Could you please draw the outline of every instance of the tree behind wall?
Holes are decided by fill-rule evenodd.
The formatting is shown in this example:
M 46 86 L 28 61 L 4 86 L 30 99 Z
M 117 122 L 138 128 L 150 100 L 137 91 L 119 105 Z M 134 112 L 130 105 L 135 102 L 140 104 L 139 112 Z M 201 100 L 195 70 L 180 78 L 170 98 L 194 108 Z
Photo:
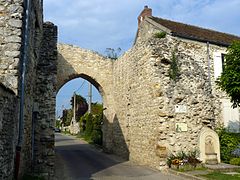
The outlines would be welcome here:
M 80 128 L 83 136 L 88 142 L 92 142 L 96 144 L 102 145 L 102 130 L 101 128 L 103 120 L 103 108 L 102 104 L 94 103 L 92 105 L 92 113 L 87 113 L 83 116 L 80 119 Z
M 217 82 L 218 86 L 229 95 L 233 104 L 234 109 L 235 108 L 240 105 L 240 41 L 234 41 L 231 46 L 229 46 L 227 55 L 225 56 L 226 58 L 226 60 L 224 64 L 224 68 L 223 72 Z
M 63 126 L 69 126 L 71 122 L 73 115 L 72 109 L 67 109 L 63 110 L 62 122 Z
M 85 98 L 80 95 L 76 94 L 76 112 L 75 110 L 76 114 L 76 120 L 78 121 L 82 115 L 83 116 L 88 110 L 88 104 Z M 74 95 L 71 99 L 72 110 L 74 108 L 73 104 L 74 100 Z

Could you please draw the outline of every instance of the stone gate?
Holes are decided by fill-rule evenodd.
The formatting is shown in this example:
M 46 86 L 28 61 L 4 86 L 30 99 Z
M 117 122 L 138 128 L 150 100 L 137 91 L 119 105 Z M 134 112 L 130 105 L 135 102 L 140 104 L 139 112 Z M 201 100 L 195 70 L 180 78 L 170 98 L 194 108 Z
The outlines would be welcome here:
M 93 84 L 100 93 L 102 97 L 104 106 L 104 113 L 103 138 L 104 142 L 103 143 L 106 151 L 112 151 L 112 146 L 111 142 L 112 136 L 111 131 L 112 133 L 111 123 L 112 125 L 115 113 L 114 107 L 113 88 L 113 60 L 107 58 L 95 52 L 88 50 L 82 49 L 76 46 L 63 44 L 58 44 L 58 50 L 57 73 L 57 83 L 56 85 L 57 91 L 67 82 L 75 78 L 81 77 L 87 80 Z
M 1 137 L 0 146 L 0 179 L 11 179 L 19 174 L 21 176 L 25 173 L 36 172 L 49 179 L 53 179 L 54 161 L 54 134 L 56 94 L 60 87 L 73 78 L 81 77 L 91 82 L 99 91 L 103 98 L 104 108 L 103 141 L 105 150 L 114 153 L 139 164 L 146 165 L 159 169 L 166 168 L 166 159 L 169 154 L 181 151 L 201 150 L 200 157 L 204 161 L 219 162 L 220 160 L 218 137 L 213 131 L 218 124 L 222 123 L 223 116 L 221 104 L 221 98 L 229 98 L 217 89 L 215 82 L 216 76 L 215 62 L 220 63 L 221 55 L 232 40 L 239 40 L 239 37 L 158 18 L 152 16 L 152 10 L 146 6 L 138 18 L 139 25 L 134 46 L 114 62 L 94 52 L 70 45 L 57 44 L 57 27 L 49 22 L 43 23 L 41 0 L 15 0 L 13 1 L 1 1 L 0 8 L 0 43 L 0 133 Z M 177 68 L 173 64 L 177 64 Z

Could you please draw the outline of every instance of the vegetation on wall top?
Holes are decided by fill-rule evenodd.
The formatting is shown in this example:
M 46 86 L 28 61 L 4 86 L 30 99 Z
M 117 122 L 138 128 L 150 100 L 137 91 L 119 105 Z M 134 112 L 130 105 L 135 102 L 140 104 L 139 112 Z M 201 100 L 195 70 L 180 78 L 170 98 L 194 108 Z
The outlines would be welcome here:
M 106 53 L 106 57 L 112 59 L 112 60 L 116 60 L 119 56 L 121 51 L 121 48 L 113 49 L 115 48 L 106 48 L 105 53 Z
M 165 32 L 161 31 L 163 32 L 158 32 L 154 33 L 153 37 L 156 38 L 161 38 L 159 39 L 164 38 L 166 37 L 166 32 Z

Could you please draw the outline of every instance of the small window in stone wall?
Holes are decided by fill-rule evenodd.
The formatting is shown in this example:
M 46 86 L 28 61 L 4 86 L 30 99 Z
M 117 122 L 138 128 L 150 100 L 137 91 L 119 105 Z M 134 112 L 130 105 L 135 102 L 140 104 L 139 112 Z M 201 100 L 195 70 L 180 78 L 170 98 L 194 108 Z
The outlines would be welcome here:
M 215 52 L 213 53 L 214 67 L 214 78 L 216 79 L 220 76 L 224 69 L 225 55 L 227 54 L 220 52 Z

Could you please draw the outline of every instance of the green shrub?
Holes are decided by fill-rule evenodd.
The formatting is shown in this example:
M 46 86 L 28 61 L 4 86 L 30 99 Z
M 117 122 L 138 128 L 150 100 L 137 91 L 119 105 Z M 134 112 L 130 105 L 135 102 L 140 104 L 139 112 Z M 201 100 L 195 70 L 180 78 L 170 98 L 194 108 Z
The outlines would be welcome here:
M 220 76 L 217 80 L 217 84 L 220 88 L 222 90 L 226 92 L 227 94 L 231 99 L 230 99 L 233 104 L 231 105 L 235 108 L 240 105 L 240 72 L 239 68 L 240 64 L 240 41 L 233 41 L 233 43 L 229 46 L 227 50 L 227 54 L 225 55 L 226 59 L 226 60 L 224 63 L 224 69 Z
M 240 166 L 240 158 L 232 158 L 230 161 L 231 166 L 232 165 L 236 165 Z
M 165 38 L 166 36 L 166 32 L 158 32 L 154 33 L 154 38 Z
M 82 118 L 81 116 L 80 123 L 81 137 L 83 137 L 87 142 L 96 144 L 101 145 L 102 145 L 102 134 L 101 125 L 102 127 L 103 115 L 101 111 L 99 114 L 91 115 L 93 114 L 86 113 Z M 83 125 L 84 123 L 84 127 Z
M 94 144 L 102 145 L 102 132 L 98 130 L 93 130 L 91 136 L 91 138 Z
M 93 118 L 92 114 L 87 114 L 86 117 L 86 127 L 85 134 L 86 136 L 90 136 L 93 130 Z
M 236 148 L 237 150 L 239 143 L 240 145 L 240 136 L 239 134 L 227 132 L 225 129 L 222 129 L 219 133 L 220 146 L 221 160 L 226 163 L 229 163 L 230 159 L 234 158 L 234 155 L 232 153 Z

